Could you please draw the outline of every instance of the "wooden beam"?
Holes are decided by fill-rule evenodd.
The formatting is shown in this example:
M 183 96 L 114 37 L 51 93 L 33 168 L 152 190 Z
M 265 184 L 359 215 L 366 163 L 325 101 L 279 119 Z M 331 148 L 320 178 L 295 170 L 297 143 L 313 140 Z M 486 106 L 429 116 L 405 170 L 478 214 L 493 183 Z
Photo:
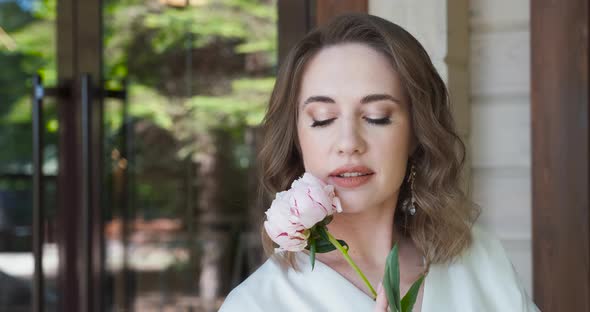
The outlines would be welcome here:
M 470 81 L 470 64 L 471 48 L 469 20 L 469 0 L 456 0 L 447 2 L 446 22 L 447 26 L 447 51 L 445 59 L 447 76 L 446 79 L 453 117 L 455 121 L 458 133 L 467 146 L 465 164 L 472 164 L 472 146 L 468 144 L 471 134 L 471 101 L 470 92 L 471 88 Z M 472 165 L 465 165 L 462 173 L 463 179 L 462 189 L 471 197 L 473 196 L 470 185 L 473 181 L 472 176 Z
M 357 12 L 368 13 L 368 0 L 282 0 L 277 2 L 278 8 L 278 35 L 279 49 L 278 54 L 279 64 L 296 42 L 302 38 L 307 33 L 315 27 L 323 24 L 338 15 L 351 12 Z
M 317 25 L 321 25 L 327 22 L 334 17 L 346 13 L 357 12 L 364 13 L 368 13 L 368 0 L 317 0 L 316 3 L 316 21 Z
M 533 268 L 534 300 L 542 311 L 590 311 L 590 260 L 589 167 L 590 159 L 588 62 L 590 53 L 588 42 L 589 23 L 588 0 L 573 0 L 556 2 L 552 0 L 531 1 L 531 46 L 532 56 L 531 77 L 532 81 L 531 96 L 532 131 L 533 235 Z
M 289 51 L 297 41 L 304 37 L 306 33 L 316 26 L 313 17 L 313 11 L 314 0 L 282 0 L 277 2 L 278 10 L 278 59 L 280 64 Z

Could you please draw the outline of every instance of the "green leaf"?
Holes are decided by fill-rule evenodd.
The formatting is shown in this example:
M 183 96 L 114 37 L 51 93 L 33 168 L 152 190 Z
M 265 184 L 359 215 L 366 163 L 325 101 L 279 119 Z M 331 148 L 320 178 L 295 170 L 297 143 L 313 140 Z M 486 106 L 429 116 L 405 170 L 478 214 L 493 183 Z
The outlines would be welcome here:
M 320 225 L 316 225 L 312 230 L 312 236 L 314 236 L 316 243 L 316 252 L 319 253 L 326 253 L 334 250 L 337 248 L 328 240 L 327 236 L 324 231 L 324 227 Z
M 325 226 L 321 225 L 318 225 L 317 228 L 318 232 L 323 240 L 329 242 L 329 238 L 326 232 L 326 230 Z
M 336 247 L 328 241 L 326 241 L 322 239 L 318 239 L 317 241 L 316 239 L 316 252 L 319 253 L 326 253 L 332 251 L 336 249 Z M 341 240 L 337 240 L 343 247 L 346 251 L 349 248 L 345 241 Z
M 336 249 L 336 247 L 332 245 L 329 241 L 326 241 L 321 238 L 317 240 L 316 241 L 316 252 L 319 253 L 326 253 L 332 251 Z
M 329 241 L 329 238 L 327 234 L 327 230 L 325 226 L 323 225 L 318 225 L 316 228 L 320 236 L 320 240 L 322 241 L 322 244 L 329 245 L 333 247 L 327 251 L 323 251 L 326 252 L 331 251 L 337 248 Z M 337 240 L 343 248 L 347 251 L 348 251 L 349 247 L 347 243 L 345 241 L 337 239 Z
M 331 215 L 329 216 L 328 216 L 323 220 L 322 220 L 320 224 L 324 225 L 328 225 L 333 219 L 333 216 Z
M 313 271 L 315 263 L 316 245 L 316 241 L 314 237 L 312 236 L 310 236 L 310 259 L 312 268 L 312 272 Z
M 383 287 L 385 288 L 386 294 L 388 299 L 391 312 L 401 312 L 400 293 L 400 285 L 399 287 L 400 280 L 399 267 L 398 248 L 396 243 L 388 255 L 386 262 L 385 274 L 384 278 Z
M 424 275 L 422 275 L 419 279 L 415 281 L 411 287 L 401 301 L 401 311 L 403 312 L 407 312 L 405 311 L 411 312 L 415 303 L 420 287 L 424 279 Z
M 341 240 L 337 240 L 343 247 L 347 252 L 349 249 L 349 247 L 345 241 Z

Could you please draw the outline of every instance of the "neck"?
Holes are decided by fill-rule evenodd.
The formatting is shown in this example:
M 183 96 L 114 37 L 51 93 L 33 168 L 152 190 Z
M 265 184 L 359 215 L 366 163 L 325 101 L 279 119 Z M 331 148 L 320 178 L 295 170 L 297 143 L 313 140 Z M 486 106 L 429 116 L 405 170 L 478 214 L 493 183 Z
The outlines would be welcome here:
M 395 210 L 389 205 L 383 205 L 380 207 L 371 207 L 374 209 L 367 209 L 359 213 L 342 213 L 335 215 L 333 220 L 328 226 L 329 232 L 338 239 L 344 240 L 349 246 L 349 255 L 354 259 L 377 266 L 383 266 L 394 243 L 397 242 L 398 238 L 394 230 L 394 214 Z

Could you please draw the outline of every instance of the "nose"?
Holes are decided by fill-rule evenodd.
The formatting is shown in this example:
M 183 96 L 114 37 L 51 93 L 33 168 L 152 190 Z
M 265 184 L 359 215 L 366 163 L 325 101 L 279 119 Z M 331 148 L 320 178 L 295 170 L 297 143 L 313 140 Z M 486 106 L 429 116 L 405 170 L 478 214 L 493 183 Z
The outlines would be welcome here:
M 354 122 L 348 123 L 343 123 L 340 131 L 340 136 L 337 145 L 338 155 L 344 155 L 363 154 L 366 150 L 366 142 L 364 139 L 360 130 Z

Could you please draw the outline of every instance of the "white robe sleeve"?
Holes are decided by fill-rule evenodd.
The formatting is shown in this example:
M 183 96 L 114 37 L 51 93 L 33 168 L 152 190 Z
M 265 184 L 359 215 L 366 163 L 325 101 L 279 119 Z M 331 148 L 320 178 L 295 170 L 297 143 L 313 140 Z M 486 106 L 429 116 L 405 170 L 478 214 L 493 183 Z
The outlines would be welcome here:
M 520 280 L 500 241 L 494 236 L 477 225 L 473 227 L 473 244 L 457 261 L 449 265 L 434 265 L 426 278 L 428 280 L 423 305 L 423 311 L 482 311 L 535 312 L 540 311 L 530 298 Z

